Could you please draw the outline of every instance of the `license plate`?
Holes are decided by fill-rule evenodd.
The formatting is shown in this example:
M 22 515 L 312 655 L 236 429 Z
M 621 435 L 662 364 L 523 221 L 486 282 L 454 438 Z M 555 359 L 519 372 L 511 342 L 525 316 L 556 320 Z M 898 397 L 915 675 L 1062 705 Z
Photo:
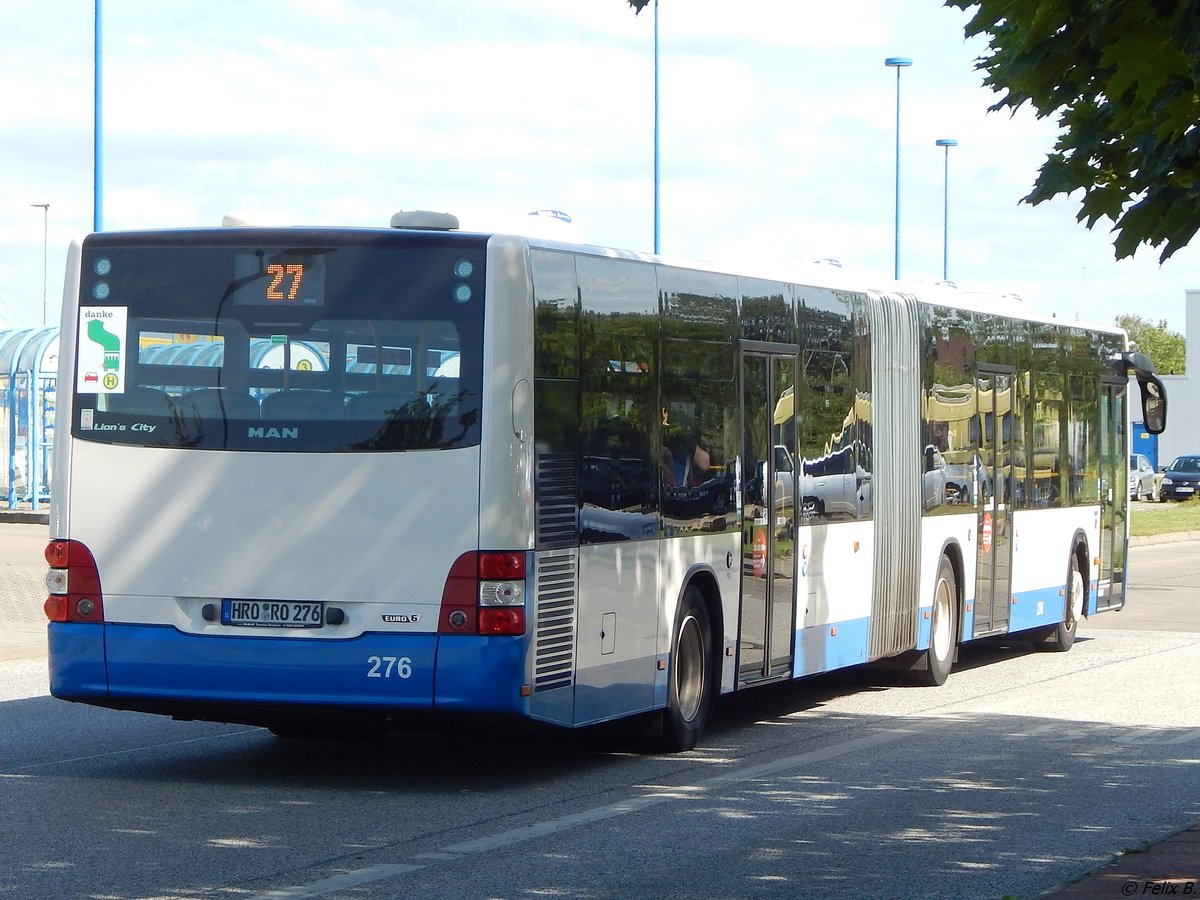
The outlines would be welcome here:
M 1191 487 L 1179 487 L 1175 490 L 1179 493 L 1193 493 L 1195 488 Z
M 223 625 L 242 626 L 308 628 L 322 627 L 323 623 L 323 603 L 315 601 L 275 601 L 232 599 L 223 599 L 221 621 Z

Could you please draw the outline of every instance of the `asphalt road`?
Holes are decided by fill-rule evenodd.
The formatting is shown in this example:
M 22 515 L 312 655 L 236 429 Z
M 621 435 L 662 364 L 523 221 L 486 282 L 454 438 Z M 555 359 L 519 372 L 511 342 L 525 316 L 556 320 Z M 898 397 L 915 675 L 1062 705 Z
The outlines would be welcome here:
M 966 648 L 948 684 L 938 689 L 909 688 L 859 671 L 756 692 L 721 703 L 715 726 L 698 751 L 674 756 L 642 755 L 564 735 L 443 734 L 394 736 L 384 743 L 280 740 L 258 729 L 171 720 L 73 705 L 46 697 L 43 658 L 0 658 L 0 895 L 25 898 L 566 897 L 1032 897 L 1200 817 L 1200 543 L 1135 548 L 1128 610 L 1089 621 L 1069 654 L 1039 653 L 1016 641 Z M 16 602 L 0 590 L 0 613 L 11 623 L 13 602 L 40 613 L 41 583 Z M 0 558 L 8 560 L 14 535 L 0 533 Z M 15 564 L 5 564 L 0 583 L 14 575 Z

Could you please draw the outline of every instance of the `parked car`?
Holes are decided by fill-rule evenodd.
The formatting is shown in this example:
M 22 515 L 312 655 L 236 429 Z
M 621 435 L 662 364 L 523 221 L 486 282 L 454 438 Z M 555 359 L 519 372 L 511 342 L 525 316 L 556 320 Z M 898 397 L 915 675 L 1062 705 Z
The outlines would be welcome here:
M 1200 490 L 1200 455 L 1184 455 L 1176 458 L 1166 470 L 1160 483 L 1160 499 L 1164 501 L 1171 500 L 1185 500 L 1194 497 Z
M 1157 500 L 1156 475 L 1147 457 L 1142 454 L 1131 454 L 1130 458 L 1129 479 L 1129 495 L 1131 499 L 1136 500 L 1146 499 Z

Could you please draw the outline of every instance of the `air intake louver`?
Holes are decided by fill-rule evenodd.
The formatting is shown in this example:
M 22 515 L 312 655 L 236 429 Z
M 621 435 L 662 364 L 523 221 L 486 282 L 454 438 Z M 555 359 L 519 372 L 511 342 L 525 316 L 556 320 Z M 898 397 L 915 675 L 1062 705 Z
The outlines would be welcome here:
M 572 550 L 553 554 L 542 553 L 538 555 L 536 579 L 536 617 L 533 691 L 538 692 L 572 686 L 574 670 L 576 577 L 576 551 Z
M 577 463 L 573 453 L 545 453 L 538 456 L 536 488 L 536 548 L 540 550 L 573 547 L 577 545 Z

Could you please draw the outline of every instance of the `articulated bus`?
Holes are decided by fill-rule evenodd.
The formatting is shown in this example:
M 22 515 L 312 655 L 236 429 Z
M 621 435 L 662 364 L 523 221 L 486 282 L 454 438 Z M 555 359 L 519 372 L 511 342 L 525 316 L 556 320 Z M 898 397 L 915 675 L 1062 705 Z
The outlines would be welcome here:
M 964 642 L 1012 632 L 1057 651 L 1069 648 L 1082 618 L 1124 604 L 1127 538 L 1128 388 L 1136 375 L 1148 430 L 1162 430 L 1167 399 L 1148 359 L 1129 350 L 1120 330 L 1010 314 L 995 303 L 946 289 L 926 297 L 852 284 L 830 267 L 754 275 L 672 263 L 656 256 L 510 235 L 461 232 L 452 216 L 397 214 L 390 228 L 228 228 L 93 234 L 71 248 L 64 307 L 47 581 L 51 693 L 66 700 L 177 717 L 262 725 L 283 736 L 375 732 L 448 723 L 537 723 L 576 728 L 628 718 L 666 750 L 693 748 L 719 695 L 868 663 L 902 668 L 917 683 L 942 684 Z

